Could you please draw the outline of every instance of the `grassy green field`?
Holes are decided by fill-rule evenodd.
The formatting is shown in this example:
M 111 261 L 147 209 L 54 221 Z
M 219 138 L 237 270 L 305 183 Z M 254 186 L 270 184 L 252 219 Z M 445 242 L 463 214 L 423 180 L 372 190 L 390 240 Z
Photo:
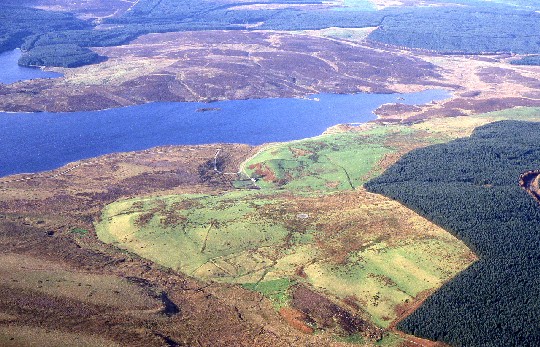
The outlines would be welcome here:
M 412 125 L 411 129 L 415 131 L 426 131 L 435 143 L 447 142 L 457 138 L 469 136 L 475 128 L 495 121 L 508 120 L 540 121 L 540 108 L 530 107 L 519 107 L 511 109 L 493 112 L 472 116 L 464 116 L 448 118 L 436 118 L 420 123 Z
M 194 194 L 138 198 L 118 201 L 107 206 L 96 228 L 99 239 L 200 279 L 239 284 L 245 288 L 259 292 L 271 300 L 276 309 L 289 305 L 291 288 L 297 283 L 306 284 L 336 301 L 353 303 L 373 322 L 380 327 L 388 327 L 400 314 L 400 307 L 439 287 L 474 261 L 475 257 L 465 245 L 446 232 L 395 201 L 364 191 L 362 184 L 382 171 L 409 150 L 469 135 L 476 126 L 503 119 L 540 120 L 540 109 L 522 108 L 475 116 L 435 119 L 410 126 L 369 125 L 349 132 L 319 136 L 314 138 L 266 146 L 242 165 L 245 175 L 257 179 L 258 190 L 240 189 L 213 195 Z M 396 344 L 400 337 L 390 336 L 382 340 L 383 345 Z
M 377 165 L 385 155 L 396 151 L 396 147 L 386 142 L 392 138 L 399 135 L 406 136 L 414 132 L 408 127 L 385 127 L 381 126 L 358 133 L 350 133 L 325 135 L 309 139 L 274 145 L 260 152 L 245 163 L 244 170 L 248 176 L 256 178 L 260 187 L 266 189 L 277 189 L 305 193 L 335 192 L 345 190 L 353 190 L 360 186 L 369 179 L 382 171 Z
M 365 40 L 369 35 L 372 31 L 376 29 L 375 27 L 357 28 L 350 28 L 332 27 L 324 29 L 316 30 L 306 30 L 294 32 L 300 34 L 305 34 L 323 37 L 327 38 L 331 38 L 343 40 L 360 42 Z
M 243 283 L 242 286 L 247 289 L 259 292 L 271 300 L 276 309 L 289 305 L 288 304 L 291 300 L 290 292 L 290 288 L 297 282 L 289 278 L 281 278 L 283 279 L 267 280 L 269 281 L 250 283 Z
M 463 249 L 452 240 L 436 239 L 431 240 L 404 242 L 396 245 L 390 246 L 382 242 L 374 245 L 368 249 L 350 254 L 345 264 L 318 263 L 308 266 L 305 270 L 311 283 L 315 286 L 337 294 L 342 298 L 350 298 L 359 303 L 371 316 L 378 326 L 385 327 L 396 318 L 395 310 L 398 305 L 410 301 L 423 291 L 438 287 L 447 279 L 464 268 L 464 263 L 451 258 L 452 264 L 447 263 L 446 259 L 436 254 L 442 250 L 447 254 L 463 254 Z
M 163 265 L 200 278 L 220 278 L 224 279 L 243 278 L 254 278 L 264 272 L 274 256 L 265 254 L 268 248 L 282 245 L 289 233 L 284 223 L 277 223 L 265 215 L 267 205 L 276 205 L 276 201 L 251 191 L 236 191 L 228 194 L 215 196 L 193 195 L 169 196 L 154 198 L 125 200 L 108 206 L 104 211 L 102 223 L 98 225 L 97 231 L 101 239 L 107 242 L 119 244 L 134 252 Z
M 252 191 L 242 191 L 213 196 L 168 196 L 152 198 L 138 198 L 116 202 L 106 208 L 96 230 L 101 239 L 169 267 L 200 279 L 242 284 L 246 288 L 258 291 L 269 298 L 276 308 L 286 306 L 290 300 L 289 289 L 296 282 L 309 284 L 338 300 L 353 300 L 378 326 L 385 327 L 396 317 L 395 306 L 413 300 L 420 291 L 436 287 L 469 264 L 472 256 L 463 244 L 448 234 L 397 203 L 361 190 L 313 197 L 302 197 L 286 195 L 265 195 Z

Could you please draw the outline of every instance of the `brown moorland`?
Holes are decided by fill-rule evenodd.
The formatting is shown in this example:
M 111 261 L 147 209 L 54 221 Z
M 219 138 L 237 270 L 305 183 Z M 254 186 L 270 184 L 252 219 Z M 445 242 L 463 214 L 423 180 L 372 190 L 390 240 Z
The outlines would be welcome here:
M 441 80 L 441 76 L 436 66 L 420 59 L 351 42 L 315 36 L 280 32 L 218 31 L 148 34 L 124 46 L 94 49 L 100 54 L 109 57 L 105 62 L 73 69 L 59 69 L 66 77 L 55 79 L 26 81 L 0 87 L 0 109 L 7 111 L 65 111 L 94 110 L 159 101 L 207 101 L 231 99 L 286 97 L 296 97 L 323 92 L 338 93 L 373 92 L 382 93 L 416 91 L 430 88 L 456 88 Z
M 38 344 L 80 345 L 179 346 L 253 346 L 328 345 L 332 342 L 325 337 L 305 335 L 287 325 L 269 303 L 256 293 L 234 286 L 200 282 L 99 242 L 93 233 L 92 223 L 103 205 L 120 197 L 151 193 L 217 190 L 228 185 L 220 178 L 214 179 L 206 169 L 219 147 L 224 156 L 223 169 L 236 168 L 240 160 L 251 153 L 249 146 L 201 146 L 195 147 L 161 148 L 135 153 L 115 154 L 73 164 L 68 167 L 41 174 L 12 176 L 0 180 L 1 209 L 0 228 L 1 266 L 0 345 Z
M 450 99 L 412 107 L 399 104 L 382 105 L 376 112 L 382 122 L 414 122 L 432 117 L 468 115 L 500 110 L 517 106 L 540 106 L 540 68 L 533 66 L 518 66 L 507 63 L 515 56 L 507 55 L 489 55 L 477 56 L 437 54 L 420 50 L 410 50 L 371 42 L 365 39 L 353 40 L 339 37 L 339 30 L 328 35 L 328 30 L 299 32 L 251 31 L 212 31 L 151 34 L 143 36 L 126 45 L 116 47 L 94 48 L 98 53 L 108 57 L 108 61 L 73 69 L 56 69 L 66 75 L 62 78 L 26 81 L 0 86 L 0 111 L 67 111 L 94 110 L 160 101 L 206 101 L 236 99 L 280 97 L 300 97 L 314 93 L 399 92 L 411 92 L 434 88 L 444 88 L 454 93 Z

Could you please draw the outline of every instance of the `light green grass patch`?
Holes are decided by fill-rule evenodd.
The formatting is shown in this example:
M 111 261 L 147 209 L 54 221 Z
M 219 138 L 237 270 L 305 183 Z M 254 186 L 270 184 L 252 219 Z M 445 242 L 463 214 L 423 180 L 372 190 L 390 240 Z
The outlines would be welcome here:
M 244 283 L 242 286 L 247 289 L 259 292 L 266 297 L 270 299 L 276 309 L 283 307 L 288 305 L 291 300 L 290 287 L 294 285 L 297 282 L 288 278 L 282 278 L 273 280 L 256 283 Z
M 391 133 L 390 129 L 381 127 L 364 134 L 351 133 L 320 136 L 316 138 L 286 143 L 270 147 L 249 160 L 244 166 L 247 175 L 258 179 L 257 184 L 264 189 L 281 189 L 299 192 L 328 192 L 354 189 L 362 185 L 367 179 L 366 175 L 371 172 L 384 155 L 393 151 L 394 149 L 384 145 L 385 138 Z
M 314 286 L 324 289 L 342 298 L 353 297 L 358 299 L 377 325 L 385 327 L 396 318 L 395 307 L 413 299 L 423 291 L 438 287 L 454 274 L 464 269 L 466 265 L 462 262 L 447 262 L 448 254 L 454 251 L 460 252 L 460 245 L 449 240 L 439 239 L 426 239 L 406 242 L 390 247 L 383 242 L 374 245 L 364 250 L 351 253 L 348 260 L 342 264 L 332 264 L 319 261 L 305 268 L 308 279 Z
M 188 195 L 130 199 L 111 204 L 104 209 L 101 222 L 96 225 L 96 231 L 99 238 L 166 266 L 201 279 L 233 283 L 255 283 L 293 277 L 298 267 L 317 258 L 318 252 L 314 246 L 316 229 L 313 224 L 317 221 L 312 217 L 300 218 L 297 207 L 289 205 L 289 201 L 251 191 L 234 191 L 220 195 Z
M 360 333 L 356 333 L 348 336 L 340 336 L 336 337 L 336 341 L 341 342 L 352 344 L 365 344 L 365 338 Z
M 432 143 L 444 143 L 462 137 L 470 136 L 474 129 L 478 127 L 495 121 L 508 120 L 540 121 L 540 108 L 530 107 L 517 107 L 515 108 L 492 112 L 470 116 L 464 116 L 448 118 L 436 118 L 428 120 L 424 122 L 412 125 L 411 129 L 426 131 L 432 134 Z
M 70 231 L 72 232 L 70 233 L 79 235 L 83 236 L 88 234 L 88 230 L 80 228 L 75 228 Z
M 114 203 L 104 209 L 101 222 L 95 226 L 99 238 L 108 243 L 112 243 L 163 265 L 203 279 L 225 280 L 235 282 L 238 277 L 248 278 L 252 275 L 263 272 L 279 255 L 281 247 L 289 235 L 289 242 L 308 242 L 310 236 L 290 237 L 290 231 L 282 222 L 274 220 L 271 214 L 264 206 L 278 203 L 276 201 L 251 191 L 239 191 L 216 196 L 189 195 L 127 200 Z
M 369 0 L 342 0 L 340 4 L 341 6 L 337 8 L 335 8 L 335 10 L 342 11 L 373 11 L 377 10 L 373 3 Z
M 514 108 L 504 110 L 491 112 L 479 115 L 473 117 L 485 118 L 497 120 L 507 119 L 512 120 L 527 120 L 527 121 L 540 119 L 540 107 L 516 107 Z
M 376 27 L 354 28 L 349 28 L 331 27 L 327 28 L 318 30 L 312 30 L 294 31 L 291 33 L 307 34 L 313 36 L 318 36 L 328 38 L 358 42 L 364 41 L 369 35 L 372 32 L 376 29 Z
M 374 346 L 379 346 L 383 347 L 390 346 L 399 346 L 403 343 L 404 339 L 398 335 L 394 333 L 388 332 L 386 332 L 381 340 L 377 341 Z

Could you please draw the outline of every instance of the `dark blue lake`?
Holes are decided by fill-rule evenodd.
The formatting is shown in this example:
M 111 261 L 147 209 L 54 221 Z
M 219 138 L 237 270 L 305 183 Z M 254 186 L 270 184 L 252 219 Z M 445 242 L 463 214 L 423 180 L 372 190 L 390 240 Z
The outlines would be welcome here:
M 19 66 L 17 63 L 22 53 L 21 53 L 20 49 L 14 49 L 16 50 L 0 53 L 0 83 L 9 84 L 19 81 L 41 78 L 53 78 L 62 76 L 61 74 L 53 72 L 44 71 L 39 68 L 32 68 Z
M 312 96 L 308 99 L 297 98 L 226 101 L 211 103 L 155 103 L 100 111 L 65 113 L 0 113 L 0 176 L 53 169 L 73 161 L 113 152 L 140 150 L 162 145 L 221 143 L 245 143 L 255 145 L 270 142 L 287 141 L 319 135 L 332 125 L 343 123 L 365 122 L 375 118 L 372 111 L 384 103 L 397 102 L 411 104 L 422 104 L 449 97 L 449 93 L 443 90 L 431 90 L 423 92 L 406 94 L 364 94 L 344 95 L 324 94 Z

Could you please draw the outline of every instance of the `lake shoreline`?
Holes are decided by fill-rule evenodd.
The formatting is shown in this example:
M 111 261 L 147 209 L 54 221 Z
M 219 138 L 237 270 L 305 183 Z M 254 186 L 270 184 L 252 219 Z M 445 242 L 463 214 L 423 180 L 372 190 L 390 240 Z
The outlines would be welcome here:
M 284 98 L 223 101 L 208 103 L 153 103 L 135 106 L 96 111 L 65 113 L 0 113 L 0 137 L 5 145 L 0 148 L 0 175 L 4 176 L 24 172 L 38 172 L 53 169 L 74 161 L 110 153 L 136 151 L 166 145 L 193 145 L 223 143 L 235 143 L 256 146 L 266 143 L 283 142 L 313 137 L 324 133 L 338 124 L 361 124 L 379 120 L 374 111 L 383 104 L 397 101 L 409 104 L 421 104 L 449 98 L 451 94 L 444 90 L 430 90 L 419 93 L 401 94 L 317 94 L 302 98 Z M 210 112 L 197 111 L 210 105 L 214 111 Z
M 27 67 L 18 65 L 18 59 L 22 56 L 22 52 L 20 48 L 13 49 L 15 50 L 0 53 L 0 65 L 4 68 L 0 76 L 0 84 L 9 85 L 14 83 L 38 79 L 46 79 L 63 77 L 63 74 L 57 72 L 46 70 L 41 66 L 37 66 Z

